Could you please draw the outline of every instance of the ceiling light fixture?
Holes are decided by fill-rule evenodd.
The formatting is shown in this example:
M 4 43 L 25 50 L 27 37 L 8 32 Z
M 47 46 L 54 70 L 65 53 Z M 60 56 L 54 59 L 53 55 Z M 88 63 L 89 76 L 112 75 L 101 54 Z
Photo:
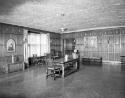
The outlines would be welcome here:
M 60 28 L 61 32 L 64 32 L 68 30 L 67 28 Z
M 60 29 L 61 33 L 62 33 L 68 30 L 68 28 L 64 28 L 65 26 L 65 24 L 63 23 L 61 28 Z M 61 17 L 63 18 L 62 20 L 64 20 L 65 13 L 64 15 L 64 13 L 61 13 Z

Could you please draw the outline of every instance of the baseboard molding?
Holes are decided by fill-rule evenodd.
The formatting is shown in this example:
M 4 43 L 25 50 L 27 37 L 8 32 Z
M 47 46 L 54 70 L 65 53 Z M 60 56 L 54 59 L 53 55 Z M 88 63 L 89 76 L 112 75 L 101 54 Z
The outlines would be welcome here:
M 107 63 L 116 64 L 121 64 L 121 61 L 102 61 L 103 63 Z

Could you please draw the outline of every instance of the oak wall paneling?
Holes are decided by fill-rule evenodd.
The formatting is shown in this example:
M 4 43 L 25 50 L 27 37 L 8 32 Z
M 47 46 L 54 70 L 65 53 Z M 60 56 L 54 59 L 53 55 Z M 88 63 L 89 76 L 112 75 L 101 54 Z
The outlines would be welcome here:
M 49 33 L 50 35 L 50 42 L 51 40 L 50 44 L 51 48 L 50 46 L 51 51 L 53 49 L 56 51 L 61 51 L 61 35 L 53 32 L 51 32 L 40 30 L 35 29 L 31 28 L 24 27 L 8 24 L 0 23 L 0 67 L 3 66 L 1 67 L 8 65 L 6 64 L 12 63 L 12 54 L 16 55 L 15 56 L 15 58 L 19 57 L 18 58 L 18 61 L 21 62 L 25 61 L 24 60 L 24 49 L 23 45 L 24 29 L 25 29 L 30 32 L 43 33 Z M 6 44 L 9 39 L 13 39 L 15 41 L 16 45 L 16 49 L 14 53 L 7 52 L 6 45 Z M 15 59 L 16 62 L 17 59 Z
M 125 55 L 125 28 L 123 27 L 121 28 L 117 28 L 105 29 L 95 30 L 97 29 L 88 31 L 73 32 L 72 35 L 72 39 L 73 37 L 76 41 L 76 47 L 80 52 L 81 57 L 102 57 L 103 61 L 120 61 L 120 57 L 121 55 Z M 86 37 L 97 37 L 97 45 L 96 49 L 95 47 L 86 47 L 85 45 L 84 38 Z M 69 37 L 72 34 L 63 34 L 64 39 Z M 88 45 L 90 41 L 88 39 Z
M 24 53 L 23 48 L 23 28 L 17 26 L 7 25 L 9 24 L 4 24 L 0 23 L 0 71 L 1 69 L 1 68 L 8 67 L 5 65 L 12 63 L 12 55 L 14 55 L 14 61 L 17 62 L 23 62 L 24 58 L 23 57 L 23 51 Z M 14 40 L 16 45 L 15 48 L 15 52 L 8 52 L 7 49 L 7 42 L 9 39 L 13 39 Z
M 54 33 L 50 33 L 50 46 L 51 54 L 54 55 L 62 55 L 61 52 L 62 51 L 61 48 L 62 48 L 61 45 L 61 34 Z

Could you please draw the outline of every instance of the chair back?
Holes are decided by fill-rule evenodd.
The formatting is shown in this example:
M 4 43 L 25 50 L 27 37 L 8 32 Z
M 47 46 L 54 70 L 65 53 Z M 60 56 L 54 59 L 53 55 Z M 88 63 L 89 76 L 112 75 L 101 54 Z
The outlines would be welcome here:
M 46 57 L 45 61 L 46 63 L 46 67 L 53 67 L 54 63 L 53 65 L 53 61 L 50 54 L 47 54 Z
M 46 61 L 46 66 L 51 66 L 52 68 L 53 64 L 53 60 L 51 58 L 47 58 Z

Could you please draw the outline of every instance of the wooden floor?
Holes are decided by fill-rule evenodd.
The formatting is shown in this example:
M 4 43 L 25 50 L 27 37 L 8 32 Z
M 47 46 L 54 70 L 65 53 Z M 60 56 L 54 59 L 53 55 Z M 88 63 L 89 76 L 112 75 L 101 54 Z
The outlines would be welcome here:
M 33 67 L 29 69 L 22 72 L 17 72 L 0 76 L 0 98 L 125 98 L 125 69 L 123 69 L 122 70 L 121 65 L 115 64 L 104 64 L 101 66 L 95 66 L 91 65 L 91 66 L 81 64 L 80 70 L 71 74 L 66 76 L 63 80 L 63 78 L 58 78 L 55 80 L 51 79 L 53 78 L 48 78 L 46 81 L 45 68 L 40 66 Z

